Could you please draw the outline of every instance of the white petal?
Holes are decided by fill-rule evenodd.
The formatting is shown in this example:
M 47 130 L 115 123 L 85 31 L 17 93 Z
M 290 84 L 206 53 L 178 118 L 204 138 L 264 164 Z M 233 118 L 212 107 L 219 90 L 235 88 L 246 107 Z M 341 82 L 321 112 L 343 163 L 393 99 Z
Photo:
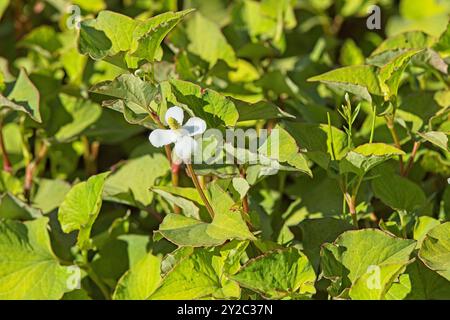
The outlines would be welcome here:
M 171 118 L 175 119 L 181 126 L 183 124 L 184 114 L 183 110 L 180 107 L 176 106 L 175 106 L 170 108 L 166 111 L 165 117 L 165 121 L 167 125 L 168 123 L 168 119 Z
M 191 155 L 197 150 L 198 146 L 198 142 L 196 141 L 192 138 L 188 136 L 183 136 L 183 137 L 176 141 L 173 151 L 181 160 L 185 162 L 190 161 Z
M 206 129 L 206 123 L 203 119 L 196 117 L 191 117 L 182 128 L 188 131 L 190 137 L 191 136 L 202 134 Z
M 155 130 L 154 130 L 150 133 L 149 140 L 152 145 L 156 147 L 160 147 L 172 143 L 176 141 L 177 137 L 176 133 L 171 130 L 157 129 Z

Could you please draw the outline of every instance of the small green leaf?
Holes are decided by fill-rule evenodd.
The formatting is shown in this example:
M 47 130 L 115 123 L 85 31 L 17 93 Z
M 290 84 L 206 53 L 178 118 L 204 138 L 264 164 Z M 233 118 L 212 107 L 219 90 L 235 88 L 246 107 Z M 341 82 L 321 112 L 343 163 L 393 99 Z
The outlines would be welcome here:
M 38 90 L 30 80 L 25 70 L 21 69 L 18 77 L 16 82 L 15 82 L 13 90 L 9 93 L 8 98 L 6 98 L 0 94 L 0 107 L 4 106 L 12 109 L 18 111 L 24 112 L 30 116 L 34 120 L 41 123 L 40 104 L 40 95 Z
M 178 102 L 184 104 L 197 116 L 205 120 L 209 128 L 216 128 L 220 126 L 234 126 L 238 120 L 239 114 L 235 104 L 229 99 L 215 91 L 210 89 L 203 89 L 199 86 L 190 82 L 174 79 L 170 81 L 171 91 L 176 100 L 170 101 L 175 104 Z
M 79 230 L 78 239 L 78 245 L 81 249 L 85 249 L 89 247 L 90 233 L 93 225 L 100 211 L 102 203 L 102 193 L 105 180 L 109 173 L 109 171 L 89 178 L 88 180 L 77 184 L 68 192 L 58 211 L 58 217 L 62 230 L 66 233 L 76 230 Z
M 233 65 L 237 62 L 233 48 L 228 43 L 226 39 L 223 35 L 218 25 L 214 22 L 203 16 L 201 13 L 197 12 L 192 19 L 189 20 L 186 28 L 186 32 L 190 42 L 187 49 L 209 63 L 210 67 L 214 66 L 218 60 L 224 60 L 229 66 Z
M 423 133 L 418 133 L 419 137 L 420 136 L 427 141 L 448 152 L 449 151 L 448 144 L 448 136 L 444 132 L 434 131 L 431 131 Z
M 370 144 L 366 144 L 359 146 L 347 154 L 344 159 L 342 159 L 339 165 L 341 174 L 348 172 L 353 172 L 359 175 L 363 175 L 376 166 L 390 159 L 395 156 L 406 154 L 401 150 L 388 144 L 382 143 L 372 143 Z

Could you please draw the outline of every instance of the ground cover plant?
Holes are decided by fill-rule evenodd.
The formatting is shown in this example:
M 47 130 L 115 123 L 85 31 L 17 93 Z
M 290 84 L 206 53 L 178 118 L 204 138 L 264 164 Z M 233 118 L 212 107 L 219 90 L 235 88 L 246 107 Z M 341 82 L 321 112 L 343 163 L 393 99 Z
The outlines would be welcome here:
M 188 1 L 160 0 L 0 0 L 0 299 L 396 299 L 450 299 L 450 155 L 448 146 L 450 93 L 448 71 L 450 59 L 450 1 L 429 0 L 320 0 L 194 0 Z

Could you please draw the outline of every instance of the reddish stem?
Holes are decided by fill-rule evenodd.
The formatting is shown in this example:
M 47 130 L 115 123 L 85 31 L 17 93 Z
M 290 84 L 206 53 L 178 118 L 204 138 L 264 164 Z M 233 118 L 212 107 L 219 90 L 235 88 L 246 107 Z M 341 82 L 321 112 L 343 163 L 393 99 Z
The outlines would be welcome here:
M 0 120 L 0 150 L 2 154 L 3 164 L 3 170 L 9 173 L 12 173 L 12 167 L 11 162 L 8 155 L 4 142 L 3 131 L 3 122 L 1 118 Z

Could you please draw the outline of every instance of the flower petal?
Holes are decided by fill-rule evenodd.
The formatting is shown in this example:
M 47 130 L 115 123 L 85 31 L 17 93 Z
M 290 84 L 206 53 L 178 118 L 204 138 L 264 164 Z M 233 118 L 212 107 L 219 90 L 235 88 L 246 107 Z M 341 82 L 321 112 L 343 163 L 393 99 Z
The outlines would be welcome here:
M 197 150 L 198 146 L 198 142 L 196 141 L 192 138 L 188 136 L 184 136 L 182 137 L 176 141 L 173 151 L 183 162 L 187 162 L 190 161 L 191 155 Z
M 176 133 L 171 130 L 160 129 L 156 129 L 151 132 L 149 136 L 149 140 L 152 145 L 156 147 L 160 147 L 172 143 L 176 141 L 177 137 Z
M 175 119 L 178 123 L 180 125 L 182 125 L 183 124 L 184 114 L 183 110 L 179 107 L 177 106 L 176 106 L 169 108 L 166 112 L 165 117 L 165 121 L 167 125 L 168 123 L 168 119 L 171 118 Z
M 189 136 L 192 136 L 196 135 L 201 134 L 206 131 L 206 123 L 203 119 L 196 117 L 191 117 L 182 128 L 188 131 Z

